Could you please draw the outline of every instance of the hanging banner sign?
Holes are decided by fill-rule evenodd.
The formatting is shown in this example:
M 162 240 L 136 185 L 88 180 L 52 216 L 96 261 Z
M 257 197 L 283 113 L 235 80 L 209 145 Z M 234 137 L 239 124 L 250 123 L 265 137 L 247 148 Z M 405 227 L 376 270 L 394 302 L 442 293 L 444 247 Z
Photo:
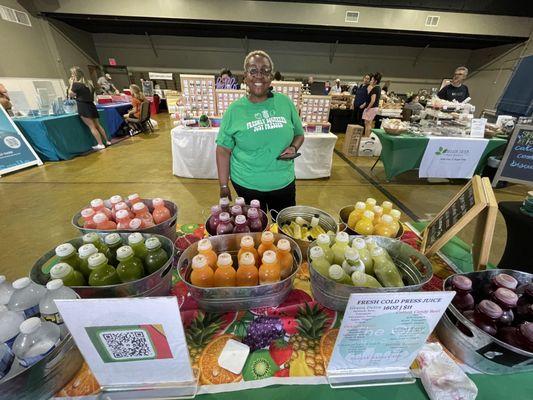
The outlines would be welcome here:
M 158 80 L 173 80 L 173 74 L 171 73 L 150 72 L 149 72 L 149 79 Z

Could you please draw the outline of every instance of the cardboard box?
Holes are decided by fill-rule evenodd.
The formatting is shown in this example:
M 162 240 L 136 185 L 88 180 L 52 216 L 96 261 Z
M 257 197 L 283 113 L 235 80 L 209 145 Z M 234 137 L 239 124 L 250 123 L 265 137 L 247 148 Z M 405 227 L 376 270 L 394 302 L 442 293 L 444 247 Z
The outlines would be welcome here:
M 358 154 L 359 144 L 364 131 L 364 129 L 362 126 L 349 124 L 347 127 L 343 146 L 342 153 L 347 156 L 357 156 Z

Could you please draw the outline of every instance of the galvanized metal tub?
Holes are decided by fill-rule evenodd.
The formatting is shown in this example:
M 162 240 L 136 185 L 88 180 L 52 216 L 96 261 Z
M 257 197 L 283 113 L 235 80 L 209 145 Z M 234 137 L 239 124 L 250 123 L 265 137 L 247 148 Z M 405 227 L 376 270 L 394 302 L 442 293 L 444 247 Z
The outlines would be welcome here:
M 275 220 L 278 226 L 278 232 L 294 240 L 300 246 L 303 256 L 307 259 L 308 248 L 310 247 L 310 242 L 293 238 L 281 231 L 281 225 L 286 222 L 293 220 L 297 217 L 301 217 L 309 221 L 317 214 L 319 215 L 319 224 L 326 232 L 331 231 L 335 233 L 339 232 L 339 227 L 334 218 L 326 212 L 316 208 L 308 206 L 291 206 L 293 207 L 288 207 L 280 211 L 277 215 Z
M 178 208 L 176 204 L 168 200 L 164 200 L 165 206 L 171 211 L 171 218 L 168 220 L 149 228 L 141 229 L 136 231 L 146 234 L 155 234 L 164 236 L 168 238 L 173 242 L 176 240 L 176 225 L 178 214 Z M 91 232 L 102 232 L 107 234 L 115 232 L 120 233 L 131 233 L 131 230 L 108 230 L 88 229 L 83 227 L 83 219 L 81 215 L 81 210 L 73 216 L 71 224 L 83 234 Z M 142 199 L 143 203 L 147 206 L 151 213 L 153 212 L 152 199 Z
M 172 269 L 175 252 L 173 242 L 165 236 L 153 234 L 143 234 L 143 238 L 157 237 L 161 242 L 163 248 L 169 256 L 169 260 L 157 271 L 147 276 L 135 281 L 120 284 L 94 287 L 90 286 L 70 286 L 82 298 L 99 298 L 122 297 L 137 297 L 160 296 L 168 295 L 171 289 Z M 55 249 L 51 249 L 35 263 L 30 272 L 30 279 L 39 284 L 44 285 L 49 279 L 48 275 L 44 274 L 42 270 L 43 265 L 55 255 Z M 79 237 L 68 241 L 77 248 L 84 244 L 82 238 Z M 123 240 L 127 240 L 127 236 L 132 232 L 126 233 L 119 233 Z M 97 232 L 102 237 L 106 236 L 108 233 Z
M 264 227 L 263 232 L 269 229 L 270 221 L 269 215 L 262 210 L 258 210 L 260 211 L 261 220 L 262 224 Z M 217 233 L 212 231 L 209 226 L 209 222 L 211 218 L 211 216 L 209 216 L 205 222 L 205 229 L 208 234 L 208 236 L 217 236 Z M 243 211 L 245 215 L 250 207 L 251 206 L 245 206 Z M 208 215 L 211 211 L 207 211 Z
M 349 205 L 340 209 L 339 214 L 339 219 L 342 224 L 346 227 L 344 231 L 350 235 L 360 235 L 348 226 L 348 221 L 350 213 L 354 210 L 355 206 L 351 205 Z M 395 238 L 399 238 L 403 235 L 404 231 L 403 225 L 404 224 L 400 223 L 400 228 Z
M 70 381 L 82 365 L 83 359 L 69 332 L 60 342 L 54 350 L 40 361 L 28 368 L 21 367 L 15 359 L 9 373 L 2 379 L 0 379 L 0 400 L 11 400 L 15 399 L 32 400 L 44 398 L 51 398 Z
M 445 347 L 466 364 L 486 374 L 509 374 L 533 371 L 533 353 L 525 351 L 510 345 L 488 334 L 479 328 L 469 320 L 451 303 L 446 312 L 440 320 L 436 330 L 438 337 Z M 513 270 L 501 269 L 493 269 L 484 271 L 461 274 L 472 279 L 473 293 L 477 304 L 482 298 L 475 295 L 488 286 L 492 277 L 500 273 L 506 273 L 518 280 L 519 286 L 533 281 L 533 274 Z M 452 277 L 448 277 L 444 282 L 443 286 L 445 290 L 450 289 Z
M 403 280 L 406 286 L 400 287 L 366 288 L 340 284 L 323 276 L 314 269 L 310 263 L 311 288 L 314 298 L 321 304 L 330 309 L 338 311 L 344 311 L 349 300 L 349 296 L 353 293 L 391 293 L 407 291 L 418 291 L 424 285 L 430 281 L 433 275 L 432 266 L 429 260 L 422 254 L 410 246 L 398 240 L 376 236 L 372 236 L 375 240 L 377 244 L 387 250 L 403 276 Z M 356 237 L 363 237 L 361 236 L 350 236 L 350 243 Z M 316 242 L 312 242 L 310 248 L 314 246 Z
M 302 253 L 297 243 L 288 237 L 290 243 L 294 260 L 293 270 L 290 276 L 279 282 L 272 284 L 246 287 L 203 288 L 190 284 L 192 258 L 198 254 L 197 248 L 198 242 L 191 244 L 181 255 L 178 262 L 178 272 L 181 278 L 186 285 L 190 294 L 197 302 L 200 308 L 209 311 L 220 312 L 246 310 L 261 307 L 272 307 L 277 306 L 283 302 L 292 289 L 293 282 L 297 271 L 302 261 Z M 256 246 L 260 243 L 261 233 L 252 233 L 250 234 L 232 234 L 216 236 L 210 238 L 213 249 L 216 253 L 227 252 L 232 255 L 236 266 L 236 257 L 240 247 L 241 237 L 248 235 L 253 236 Z M 276 244 L 280 238 L 288 239 L 285 235 L 274 234 Z

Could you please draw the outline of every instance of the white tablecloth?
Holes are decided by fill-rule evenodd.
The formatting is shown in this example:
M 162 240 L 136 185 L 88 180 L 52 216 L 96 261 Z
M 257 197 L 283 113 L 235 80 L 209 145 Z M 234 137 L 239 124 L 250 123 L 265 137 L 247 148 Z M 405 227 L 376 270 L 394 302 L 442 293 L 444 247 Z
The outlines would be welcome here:
M 215 140 L 218 133 L 218 128 L 201 129 L 197 128 L 186 128 L 179 126 L 171 130 L 171 139 L 173 166 L 173 174 L 181 177 L 207 179 L 217 179 L 216 156 L 216 145 Z M 304 143 L 300 150 L 303 155 L 295 160 L 295 171 L 297 179 L 316 179 L 330 176 L 331 172 L 333 152 L 337 138 L 334 134 L 313 134 L 306 134 Z

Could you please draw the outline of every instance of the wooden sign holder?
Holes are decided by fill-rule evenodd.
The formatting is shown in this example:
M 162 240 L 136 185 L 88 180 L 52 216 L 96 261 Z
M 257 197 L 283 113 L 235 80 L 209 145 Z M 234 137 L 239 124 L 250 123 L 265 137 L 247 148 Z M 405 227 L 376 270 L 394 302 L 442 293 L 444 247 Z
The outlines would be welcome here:
M 463 187 L 441 211 L 427 226 L 422 233 L 422 240 L 421 252 L 430 257 L 438 251 L 462 229 L 477 217 L 475 232 L 472 243 L 473 265 L 475 270 L 484 270 L 488 264 L 498 207 L 489 179 L 480 177 L 476 175 Z M 474 204 L 466 204 L 457 219 L 454 213 L 464 198 Z M 438 228 L 451 217 L 455 219 L 449 226 L 442 229 Z

